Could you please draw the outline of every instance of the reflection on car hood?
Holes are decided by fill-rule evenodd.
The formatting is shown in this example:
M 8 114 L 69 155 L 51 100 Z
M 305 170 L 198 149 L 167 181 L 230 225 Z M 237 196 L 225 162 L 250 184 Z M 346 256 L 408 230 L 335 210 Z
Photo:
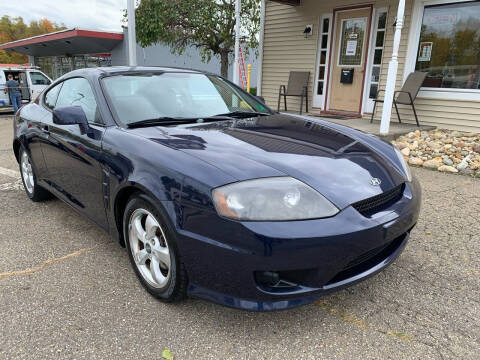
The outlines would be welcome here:
M 319 191 L 331 201 L 341 208 L 357 201 L 371 197 L 388 190 L 402 183 L 404 178 L 391 161 L 374 150 L 352 132 L 351 134 L 336 129 L 324 121 L 311 121 L 305 118 L 281 114 L 257 118 L 167 127 L 149 128 L 130 130 L 151 140 L 194 156 L 214 166 L 240 180 L 272 176 L 292 176 L 306 183 Z M 382 180 L 380 185 L 372 185 L 372 177 Z

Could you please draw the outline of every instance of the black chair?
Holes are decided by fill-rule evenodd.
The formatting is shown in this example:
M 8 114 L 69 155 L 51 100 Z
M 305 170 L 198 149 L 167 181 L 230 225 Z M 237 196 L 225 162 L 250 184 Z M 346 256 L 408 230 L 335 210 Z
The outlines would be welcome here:
M 412 106 L 413 112 L 416 120 L 417 126 L 419 126 L 419 122 L 416 110 L 414 104 L 414 102 L 423 83 L 427 75 L 427 72 L 414 72 L 409 74 L 401 90 L 394 92 L 393 102 L 400 124 L 401 120 L 397 104 L 409 105 Z M 377 93 L 377 98 L 372 100 L 374 101 L 374 107 L 371 118 L 370 122 L 372 124 L 376 108 L 377 102 L 383 103 L 385 101 L 378 98 L 378 97 L 381 92 L 385 92 L 385 90 L 379 90 Z
M 287 88 L 285 85 L 281 85 L 279 90 L 278 105 L 277 111 L 280 111 L 280 105 L 282 96 L 284 99 L 284 103 L 285 111 L 287 111 L 287 97 L 301 97 L 300 108 L 300 114 L 302 114 L 302 110 L 303 106 L 304 98 L 306 99 L 306 111 L 308 114 L 308 83 L 310 75 L 310 72 L 305 72 L 291 71 L 289 77 Z

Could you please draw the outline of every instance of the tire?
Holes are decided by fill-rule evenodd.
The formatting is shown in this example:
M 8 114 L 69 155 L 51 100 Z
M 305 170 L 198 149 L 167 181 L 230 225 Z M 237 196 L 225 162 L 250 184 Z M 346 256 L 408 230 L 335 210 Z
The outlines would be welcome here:
M 154 205 L 154 201 L 144 194 L 134 194 L 129 200 L 124 211 L 123 222 L 124 239 L 131 264 L 142 285 L 154 297 L 165 302 L 177 302 L 185 299 L 188 280 L 186 272 L 179 255 L 178 247 L 167 218 L 163 210 Z
M 37 178 L 35 174 L 34 167 L 30 157 L 26 151 L 22 146 L 19 153 L 19 165 L 21 176 L 25 191 L 27 195 L 32 201 L 37 202 L 43 201 L 52 197 L 51 193 L 37 184 Z

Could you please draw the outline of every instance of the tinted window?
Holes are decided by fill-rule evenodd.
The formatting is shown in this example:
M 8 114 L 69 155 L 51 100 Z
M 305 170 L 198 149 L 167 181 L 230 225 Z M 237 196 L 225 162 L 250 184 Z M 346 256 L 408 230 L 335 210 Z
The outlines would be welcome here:
M 29 73 L 32 85 L 48 85 L 50 84 L 50 80 L 40 72 L 31 72 Z
M 48 91 L 45 97 L 45 105 L 49 108 L 53 110 L 55 106 L 59 92 L 63 84 L 64 83 L 60 83 Z
M 55 107 L 76 106 L 81 106 L 85 113 L 89 123 L 102 123 L 98 113 L 96 100 L 89 82 L 83 78 L 73 78 L 75 79 L 66 80 L 59 94 Z

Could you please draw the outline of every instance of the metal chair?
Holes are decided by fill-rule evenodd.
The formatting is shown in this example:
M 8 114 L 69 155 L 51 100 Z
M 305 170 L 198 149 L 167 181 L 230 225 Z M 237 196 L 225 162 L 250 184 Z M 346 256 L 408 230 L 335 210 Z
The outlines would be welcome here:
M 423 83 L 427 75 L 427 72 L 414 72 L 409 74 L 401 90 L 394 92 L 393 102 L 400 124 L 401 120 L 397 104 L 408 105 L 412 106 L 413 112 L 416 120 L 417 126 L 419 126 L 419 122 L 416 110 L 414 104 L 414 102 Z M 377 102 L 383 103 L 385 101 L 379 98 L 378 97 L 381 92 L 385 92 L 385 90 L 379 90 L 377 93 L 377 99 L 373 99 L 374 103 L 374 107 L 371 118 L 370 122 L 372 124 L 377 104 Z
M 308 84 L 310 76 L 310 72 L 303 72 L 293 71 L 289 73 L 289 78 L 287 88 L 285 85 L 281 85 L 279 91 L 278 102 L 278 106 L 277 110 L 280 111 L 281 96 L 284 98 L 284 103 L 285 111 L 287 111 L 287 97 L 301 97 L 300 108 L 300 114 L 302 114 L 302 110 L 303 106 L 304 98 L 306 99 L 306 111 L 308 114 Z

